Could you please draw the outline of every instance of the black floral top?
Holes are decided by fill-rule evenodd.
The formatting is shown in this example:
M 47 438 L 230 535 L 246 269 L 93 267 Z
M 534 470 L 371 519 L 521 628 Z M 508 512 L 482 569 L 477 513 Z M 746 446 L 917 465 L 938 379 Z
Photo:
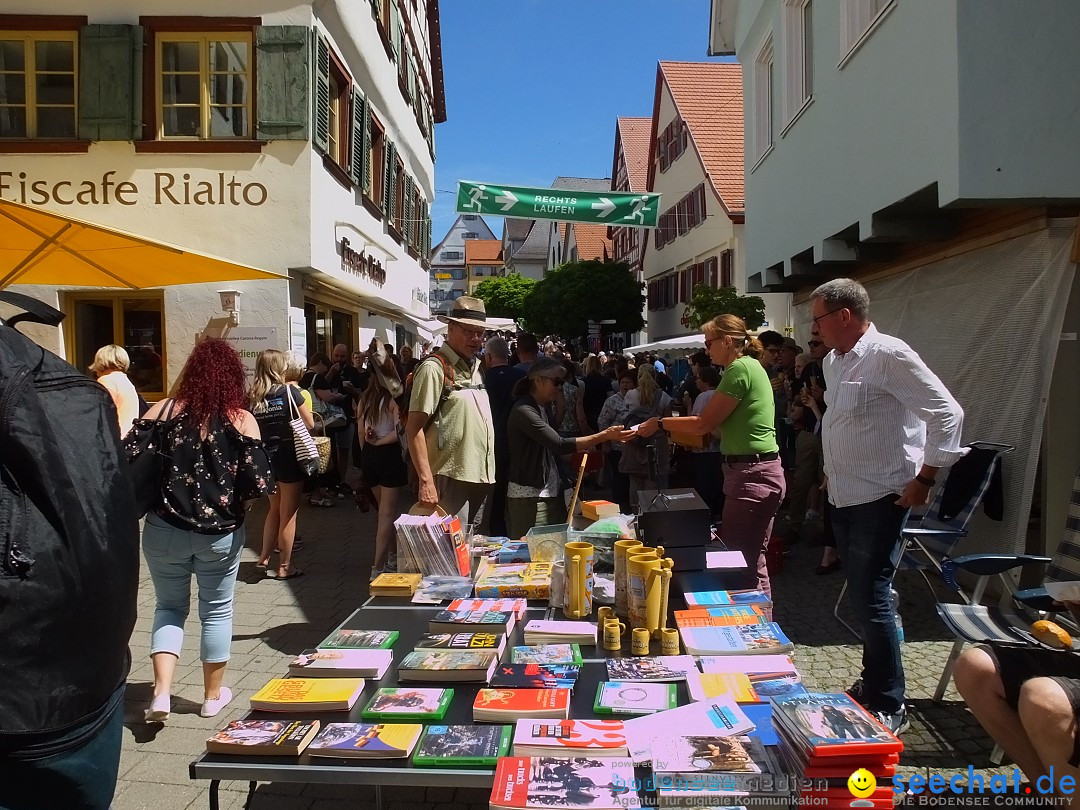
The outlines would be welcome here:
M 168 422 L 163 452 L 168 457 L 163 467 L 161 496 L 153 511 L 163 520 L 179 529 L 205 534 L 225 534 L 240 527 L 245 519 L 243 502 L 272 492 L 274 487 L 269 458 L 262 441 L 242 435 L 228 419 L 214 419 L 205 438 L 201 436 L 199 427 L 181 415 Z M 152 420 L 136 420 L 135 429 L 128 434 L 127 445 L 135 445 L 139 429 L 150 429 L 154 424 Z

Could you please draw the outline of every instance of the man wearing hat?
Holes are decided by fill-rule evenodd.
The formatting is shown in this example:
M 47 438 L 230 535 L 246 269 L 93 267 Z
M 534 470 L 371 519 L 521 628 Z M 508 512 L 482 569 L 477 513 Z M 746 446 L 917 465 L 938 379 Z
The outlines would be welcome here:
M 483 344 L 487 325 L 484 301 L 463 295 L 455 300 L 448 315 L 440 319 L 449 324 L 443 345 L 422 360 L 414 372 L 406 431 L 410 452 L 419 480 L 419 501 L 423 504 L 438 505 L 447 512 L 459 515 L 463 529 L 476 519 L 495 482 L 494 441 L 493 421 L 477 353 Z

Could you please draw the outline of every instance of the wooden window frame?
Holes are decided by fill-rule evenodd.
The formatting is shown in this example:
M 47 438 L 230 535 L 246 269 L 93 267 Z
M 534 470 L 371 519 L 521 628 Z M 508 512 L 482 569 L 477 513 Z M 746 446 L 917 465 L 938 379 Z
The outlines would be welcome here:
M 385 128 L 373 112 L 370 116 L 370 127 L 368 136 L 371 166 L 371 177 L 370 192 L 363 192 L 362 196 L 368 211 L 381 220 L 383 216 L 383 201 L 385 193 L 384 182 L 385 148 Z
M 24 78 L 24 100 L 22 105 L 14 104 L 5 106 L 24 108 L 26 119 L 26 135 L 0 138 L 0 152 L 13 151 L 74 151 L 62 148 L 82 143 L 88 143 L 78 138 L 79 120 L 79 26 L 35 24 L 33 28 L 16 27 L 16 21 L 28 23 L 40 23 L 42 18 L 20 15 L 3 17 L 0 27 L 0 40 L 22 40 L 24 49 L 24 62 L 22 74 Z M 75 135 L 69 138 L 52 136 L 42 137 L 37 135 L 36 77 L 40 71 L 36 71 L 36 48 L 32 47 L 36 42 L 71 42 L 73 47 L 73 97 L 72 112 L 74 119 Z M 63 20 L 82 20 L 85 26 L 85 18 L 64 17 Z M 26 149 L 31 145 L 37 145 L 35 149 Z M 68 105 L 48 105 L 56 107 Z
M 404 214 L 404 200 L 406 191 L 404 181 L 406 176 L 403 161 L 399 158 L 395 158 L 394 175 L 394 195 L 392 215 L 387 222 L 391 236 L 401 245 L 404 241 L 404 231 L 402 225 Z
M 776 137 L 774 116 L 775 106 L 775 64 L 773 35 L 771 30 L 765 38 L 754 59 L 752 68 L 753 82 L 753 148 L 752 153 L 756 163 L 750 168 L 751 172 L 773 149 Z
M 145 35 L 142 96 L 143 100 L 143 139 L 134 142 L 135 153 L 238 153 L 259 152 L 266 142 L 255 138 L 255 116 L 258 109 L 255 40 L 255 30 L 262 22 L 260 17 L 144 16 L 138 18 Z M 160 88 L 160 76 L 158 71 L 161 35 L 184 34 L 203 37 L 213 33 L 236 34 L 247 34 L 249 38 L 249 94 L 248 99 L 249 137 L 245 139 L 236 138 L 226 139 L 159 137 L 162 124 L 158 116 Z
M 734 251 L 730 249 L 722 251 L 720 258 L 719 283 L 719 287 L 734 287 Z
M 329 48 L 331 89 L 335 80 L 339 86 L 336 99 L 331 91 L 330 106 L 331 130 L 335 129 L 334 125 L 335 121 L 334 105 L 336 100 L 338 106 L 336 117 L 336 132 L 331 132 L 330 137 L 338 146 L 338 156 L 334 157 L 329 149 L 323 156 L 323 164 L 337 180 L 351 189 L 353 184 L 349 172 L 351 157 L 352 94 L 353 80 L 345 66 L 332 48 Z

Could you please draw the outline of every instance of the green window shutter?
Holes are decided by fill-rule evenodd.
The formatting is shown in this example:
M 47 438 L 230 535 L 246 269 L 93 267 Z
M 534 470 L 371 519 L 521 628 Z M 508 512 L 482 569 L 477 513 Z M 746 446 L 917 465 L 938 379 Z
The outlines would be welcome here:
M 383 209 L 388 222 L 392 222 L 394 207 L 394 201 L 395 151 L 393 143 L 389 138 L 385 136 L 385 144 L 384 181 L 383 188 L 384 192 Z
M 401 31 L 400 12 L 397 5 L 397 0 L 390 0 L 390 9 L 389 30 L 387 33 L 390 38 L 393 52 L 395 64 L 400 64 L 401 54 Z
M 329 148 L 330 106 L 330 51 L 327 39 L 316 29 L 312 34 L 314 61 L 313 77 L 314 83 L 313 94 L 313 113 L 312 142 L 315 149 L 325 154 Z
M 361 185 L 363 193 L 370 195 L 372 190 L 373 181 L 371 151 L 372 146 L 371 139 L 371 106 L 369 101 L 364 104 L 362 127 L 362 137 L 363 143 L 362 150 Z
M 127 141 L 141 138 L 141 105 L 143 29 L 139 26 L 94 24 L 81 27 L 79 34 L 78 103 L 79 111 L 78 134 L 81 139 L 97 141 L 106 140 Z
M 308 112 L 311 107 L 308 96 L 311 83 L 308 28 L 301 26 L 258 26 L 255 35 L 256 59 L 255 63 L 256 97 L 258 108 L 256 112 L 256 137 L 263 140 L 308 140 Z
M 412 244 L 412 236 L 415 230 L 412 222 L 413 208 L 412 189 L 411 178 L 403 177 L 403 213 L 402 230 L 405 243 L 408 246 Z
M 350 161 L 349 172 L 352 182 L 362 188 L 367 140 L 365 136 L 366 108 L 366 101 L 362 93 L 353 85 L 351 91 L 350 152 Z

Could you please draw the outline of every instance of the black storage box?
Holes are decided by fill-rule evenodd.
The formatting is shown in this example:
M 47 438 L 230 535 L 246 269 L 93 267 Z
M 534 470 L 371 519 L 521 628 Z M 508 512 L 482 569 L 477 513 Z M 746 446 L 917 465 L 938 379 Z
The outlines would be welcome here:
M 638 537 L 647 547 L 664 546 L 666 556 L 671 557 L 674 563 L 674 570 L 702 570 L 705 566 L 705 550 L 711 539 L 712 512 L 694 489 L 670 489 L 660 493 L 650 490 L 639 490 Z

